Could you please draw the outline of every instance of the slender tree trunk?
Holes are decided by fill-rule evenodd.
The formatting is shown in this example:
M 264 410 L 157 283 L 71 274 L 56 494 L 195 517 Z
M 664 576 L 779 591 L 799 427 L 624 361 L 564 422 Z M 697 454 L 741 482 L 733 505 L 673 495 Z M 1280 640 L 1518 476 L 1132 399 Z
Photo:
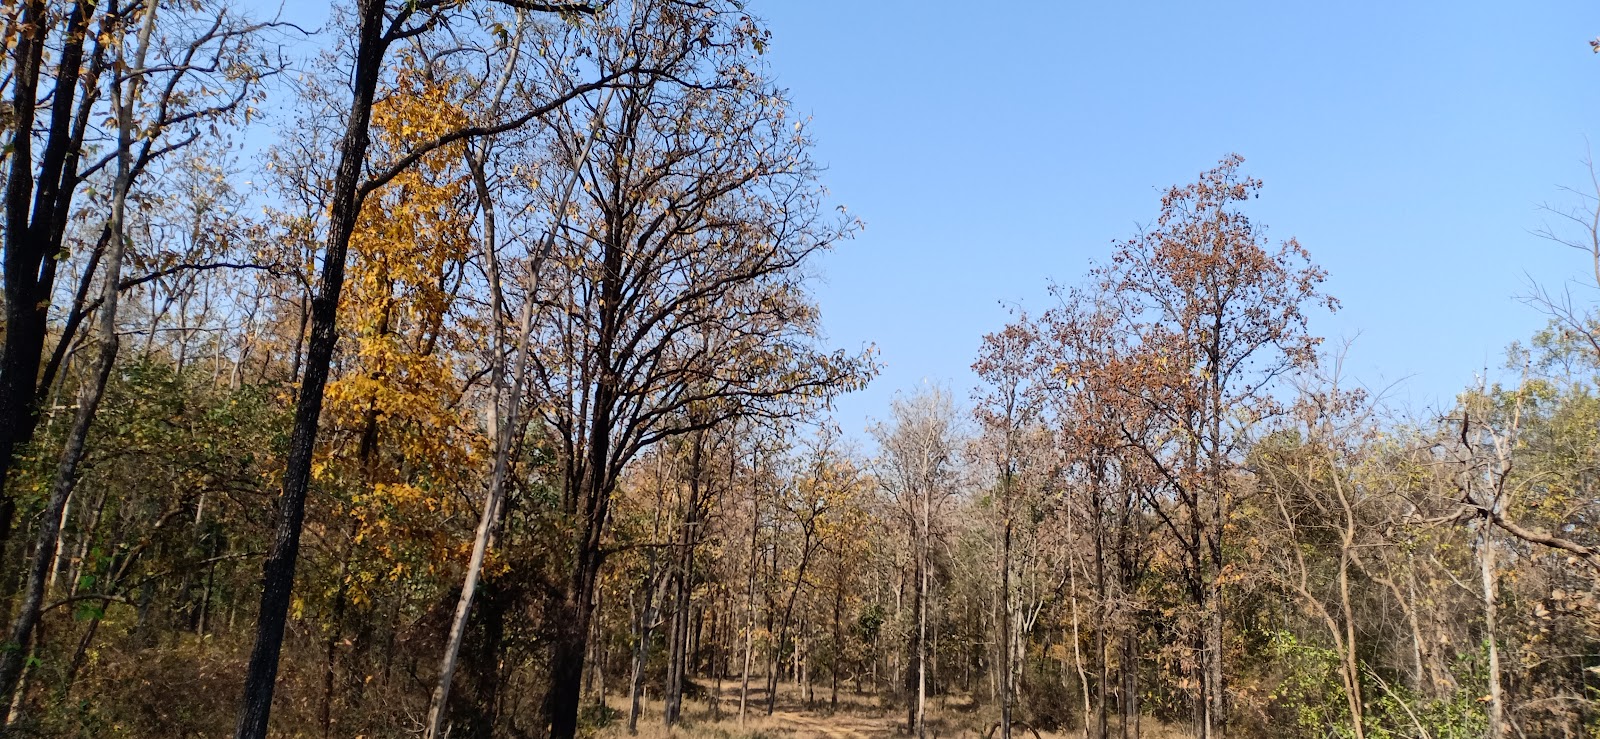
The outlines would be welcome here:
M 313 300 L 309 345 L 284 472 L 274 537 L 263 567 L 263 584 L 254 645 L 246 674 L 236 739 L 265 739 L 297 562 L 318 423 L 337 335 L 337 310 L 344 281 L 345 259 L 361 206 L 359 188 L 369 142 L 369 127 L 376 88 L 387 46 L 385 0 L 358 0 L 353 93 L 345 132 L 338 146 L 338 162 L 331 188 L 333 196 L 329 214 L 329 229 L 317 294 Z
M 832 662 L 830 668 L 830 711 L 836 711 L 838 707 L 839 674 L 841 670 L 843 659 L 844 641 L 841 626 L 841 613 L 843 605 L 844 579 L 841 571 L 835 584 L 835 595 L 832 613 L 832 635 L 833 639 Z
M 1356 537 L 1358 526 L 1350 500 L 1346 495 L 1342 480 L 1335 476 L 1334 486 L 1340 500 L 1344 518 L 1338 574 L 1339 600 L 1343 625 L 1343 670 L 1346 675 L 1347 701 L 1351 715 L 1351 726 L 1354 739 L 1365 739 L 1365 725 L 1364 702 L 1361 690 L 1361 679 L 1354 607 L 1351 594 L 1350 571 L 1356 551 Z
M 689 588 L 689 574 L 683 569 L 690 564 L 688 552 L 691 546 L 684 540 L 680 553 L 679 572 L 674 581 L 672 615 L 668 640 L 668 667 L 667 680 L 663 693 L 664 703 L 663 720 L 666 726 L 671 727 L 677 723 L 681 715 L 684 675 L 688 656 Z
M 128 239 L 125 226 L 126 208 L 133 177 L 132 151 L 134 131 L 132 107 L 138 100 L 138 76 L 132 74 L 126 81 L 113 76 L 111 86 L 118 132 L 116 181 L 113 192 L 110 220 L 111 240 L 106 258 L 106 269 L 98 331 L 100 345 L 94 377 L 82 390 L 74 420 L 64 445 L 51 492 L 41 517 L 37 538 L 29 564 L 23 600 L 9 632 L 9 646 L 0 655 L 0 696 L 9 704 L 16 695 L 26 656 L 32 651 L 32 636 L 39 619 L 66 506 L 77 480 L 78 470 L 84 456 L 87 437 L 115 365 L 119 343 L 116 320 L 122 264 Z M 145 8 L 132 60 L 118 52 L 119 69 L 143 70 L 156 16 L 155 6 Z
M 1095 611 L 1099 622 L 1095 625 L 1096 677 L 1096 726 L 1095 735 L 1100 739 L 1107 739 L 1109 730 L 1108 703 L 1107 696 L 1110 689 L 1110 676 L 1108 660 L 1108 646 L 1106 637 L 1107 621 L 1108 583 L 1105 566 L 1104 531 L 1099 525 L 1103 520 L 1097 484 L 1096 501 L 1094 506 L 1096 527 L 1094 532 L 1095 580 L 1097 600 Z
M 779 667 L 781 663 L 782 650 L 788 639 L 792 617 L 797 598 L 805 582 L 805 576 L 812 553 L 816 522 L 814 518 L 805 523 L 800 560 L 796 572 L 796 582 L 787 599 L 773 652 L 773 664 L 767 708 L 767 714 L 771 716 L 775 709 Z
M 681 714 L 683 690 L 690 652 L 691 593 L 693 585 L 694 552 L 700 505 L 704 439 L 704 431 L 695 436 L 689 471 L 689 494 L 686 501 L 685 516 L 681 533 L 670 644 L 667 683 L 665 688 L 664 723 L 669 728 L 677 723 Z
M 927 667 L 928 655 L 927 643 L 928 637 L 929 553 L 931 492 L 924 489 L 921 514 L 921 532 L 918 550 L 917 621 L 917 654 L 916 693 L 914 707 L 914 732 L 919 739 L 926 739 L 926 707 L 928 675 Z
M 1013 640 L 1012 623 L 1013 607 L 1010 572 L 1011 568 L 1012 522 L 1009 511 L 1009 493 L 1002 534 L 1001 579 L 1002 616 L 1001 621 L 1001 647 L 999 651 L 999 687 L 1001 707 L 1000 739 L 1011 739 L 1012 717 L 1012 662 Z
M 636 642 L 634 650 L 629 699 L 630 706 L 627 721 L 628 734 L 636 734 L 638 720 L 642 710 L 642 692 L 655 613 L 653 608 L 654 598 L 654 564 L 652 561 L 642 593 L 644 600 L 636 618 Z
M 77 0 L 65 17 L 65 30 L 58 49 L 47 54 L 54 3 L 32 0 L 22 6 L 20 29 L 13 48 L 11 131 L 35 131 L 41 69 L 47 56 L 58 55 L 48 128 L 35 173 L 34 136 L 16 135 L 10 142 L 10 168 L 5 181 L 3 242 L 4 334 L 0 360 L 0 552 L 9 544 L 15 516 L 15 500 L 5 491 L 18 452 L 31 441 L 38 425 L 39 373 L 59 252 L 78 178 L 77 166 L 82 134 L 73 119 L 85 117 L 98 92 L 98 77 L 104 46 L 99 43 L 89 65 L 82 102 L 77 99 L 80 75 L 85 72 L 84 47 L 99 2 Z
M 759 565 L 759 544 L 760 502 L 758 492 L 755 488 L 755 468 L 752 464 L 752 516 L 750 536 L 751 542 L 747 574 L 746 611 L 738 720 L 742 727 L 746 716 L 753 647 L 753 637 L 756 624 L 755 592 L 756 572 Z
M 342 629 L 347 603 L 347 582 L 352 551 L 356 544 L 355 540 L 356 526 L 352 526 L 351 536 L 341 563 L 336 592 L 329 620 L 330 629 L 325 644 L 325 659 L 323 679 L 323 693 L 320 714 L 322 735 L 325 739 L 331 735 L 333 721 L 332 712 L 335 694 L 338 648 L 342 635 Z
M 1139 736 L 1138 729 L 1139 703 L 1138 680 L 1138 652 L 1137 635 L 1129 626 L 1123 635 L 1122 653 L 1120 669 L 1122 681 L 1121 714 L 1121 731 L 1122 739 L 1135 739 Z
M 641 594 L 644 600 L 638 612 L 635 631 L 637 640 L 634 651 L 629 700 L 630 705 L 627 726 L 630 734 L 637 734 L 637 723 L 642 710 L 642 697 L 644 678 L 656 615 L 657 559 L 653 549 L 647 554 L 647 569 L 645 579 L 641 586 Z M 658 456 L 657 479 L 657 490 L 652 539 L 659 538 L 661 529 L 664 503 L 664 483 Z
M 56 582 L 59 574 L 64 567 L 64 561 L 67 537 L 63 531 L 57 538 L 52 555 L 52 561 L 45 590 L 47 596 L 55 592 Z M 63 528 L 70 519 L 74 501 L 77 497 L 75 488 L 69 495 L 63 508 L 62 514 Z
M 1074 664 L 1079 683 L 1084 714 L 1083 723 L 1083 733 L 1086 738 L 1090 736 L 1091 696 L 1088 675 L 1083 659 L 1080 638 L 1080 621 L 1077 591 L 1074 583 L 1070 587 L 1071 635 Z
M 1504 698 L 1497 635 L 1497 576 L 1493 542 L 1490 535 L 1492 524 L 1487 520 L 1480 520 L 1478 535 L 1475 540 L 1479 564 L 1484 607 L 1484 627 L 1488 656 L 1488 682 L 1489 696 L 1486 735 L 1487 739 L 1500 739 L 1505 736 L 1504 715 Z

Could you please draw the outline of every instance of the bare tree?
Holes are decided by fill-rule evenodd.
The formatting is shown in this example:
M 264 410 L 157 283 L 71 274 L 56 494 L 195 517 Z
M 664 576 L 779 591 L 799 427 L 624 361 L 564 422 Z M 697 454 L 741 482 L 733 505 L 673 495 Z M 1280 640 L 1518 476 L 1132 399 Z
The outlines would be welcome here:
M 867 366 L 857 357 L 815 349 L 815 313 L 800 287 L 808 260 L 851 232 L 850 220 L 825 214 L 805 136 L 793 126 L 783 96 L 757 74 L 749 55 L 765 33 L 732 2 L 690 9 L 673 0 L 641 4 L 641 16 L 652 19 L 641 31 L 610 34 L 595 46 L 596 64 L 608 71 L 644 64 L 659 75 L 619 74 L 626 82 L 603 115 L 590 103 L 555 122 L 557 146 L 574 147 L 591 120 L 600 121 L 594 154 L 578 168 L 582 197 L 555 245 L 550 264 L 559 271 L 540 294 L 535 336 L 554 351 L 536 355 L 531 377 L 545 426 L 555 435 L 561 470 L 561 513 L 571 535 L 562 548 L 564 582 L 550 605 L 549 686 L 542 709 L 553 737 L 566 739 L 574 734 L 596 584 L 607 553 L 605 531 L 616 482 L 632 458 L 660 441 L 710 428 L 736 417 L 779 417 L 859 382 Z
M 545 100 L 532 103 L 523 111 L 451 130 L 381 163 L 368 161 L 373 107 L 392 47 L 449 26 L 461 16 L 460 4 L 432 1 L 391 4 L 388 0 L 358 0 L 353 22 L 352 43 L 351 95 L 344 109 L 344 132 L 336 147 L 334 172 L 327 190 L 327 224 L 316 295 L 311 301 L 307 353 L 285 467 L 274 538 L 263 568 L 263 586 L 254 647 L 247 671 L 236 737 L 243 739 L 259 739 L 266 734 L 298 556 L 318 424 L 338 333 L 337 320 L 348 250 L 365 199 L 431 153 L 456 144 L 515 130 L 558 110 L 572 100 L 614 83 L 620 75 L 602 76 L 594 81 L 560 87 Z M 500 4 L 535 12 L 590 15 L 596 9 L 590 5 L 497 0 Z
M 907 731 L 925 738 L 930 651 L 929 602 L 932 587 L 930 565 L 934 522 L 957 489 L 960 439 L 955 409 L 947 392 L 934 386 L 911 398 L 899 397 L 891 405 L 891 419 L 874 427 L 873 432 L 880 448 L 874 470 L 879 484 L 896 502 L 912 532 L 914 564 L 914 620 L 907 677 L 911 695 L 906 722 Z

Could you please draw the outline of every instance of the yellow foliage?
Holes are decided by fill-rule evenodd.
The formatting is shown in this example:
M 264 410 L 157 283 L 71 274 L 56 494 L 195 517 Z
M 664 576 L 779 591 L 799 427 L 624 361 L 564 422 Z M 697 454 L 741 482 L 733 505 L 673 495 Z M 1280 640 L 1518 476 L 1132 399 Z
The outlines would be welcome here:
M 462 398 L 468 375 L 453 358 L 473 355 L 473 344 L 486 330 L 460 299 L 464 266 L 474 252 L 472 183 L 458 148 L 447 147 L 430 154 L 367 198 L 352 238 L 345 293 L 340 304 L 341 352 L 336 375 L 327 386 L 323 419 L 330 431 L 315 470 L 320 483 L 343 494 L 335 495 L 363 554 L 344 581 L 353 603 L 364 602 L 368 588 L 381 581 L 428 574 L 438 562 L 464 558 L 449 526 L 464 491 L 475 486 L 488 453 L 488 441 Z M 373 107 L 373 147 L 378 152 L 399 153 L 467 124 L 450 80 L 428 79 L 410 68 L 397 74 L 396 87 Z

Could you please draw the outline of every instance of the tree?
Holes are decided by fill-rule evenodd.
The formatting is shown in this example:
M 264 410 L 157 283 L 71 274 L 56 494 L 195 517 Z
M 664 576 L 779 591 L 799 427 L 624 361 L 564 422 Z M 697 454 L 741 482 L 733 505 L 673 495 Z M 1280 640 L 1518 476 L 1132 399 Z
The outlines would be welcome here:
M 118 358 L 118 300 L 124 288 L 123 265 L 132 236 L 128 227 L 130 204 L 137 178 L 163 155 L 186 147 L 205 136 L 207 126 L 242 116 L 263 76 L 275 70 L 252 66 L 250 45 L 263 26 L 231 18 L 227 6 L 197 5 L 162 23 L 163 37 L 156 37 L 159 6 L 152 4 L 125 9 L 111 3 L 86 84 L 98 84 L 101 64 L 109 65 L 106 94 L 114 122 L 112 153 L 88 170 L 114 162 L 108 217 L 104 221 L 102 242 L 80 284 L 80 295 L 88 290 L 97 263 L 103 261 L 94 377 L 81 387 L 73 423 L 64 444 L 30 558 L 22 603 L 10 627 L 9 648 L 0 657 L 0 696 L 9 702 L 16 690 L 51 575 L 63 514 L 76 485 L 88 435 Z M 43 344 L 43 330 L 55 268 L 29 263 L 41 252 L 60 247 L 75 187 L 89 176 L 77 170 L 78 150 L 59 152 L 58 132 L 53 125 L 41 165 L 48 182 L 36 192 L 35 221 L 7 220 L 7 358 L 0 369 L 0 416 L 7 419 L 7 431 L 0 434 L 0 488 L 4 485 L 15 447 L 34 436 L 34 381 Z M 7 197 L 26 198 L 28 155 L 31 128 L 18 127 Z M 82 26 L 96 6 L 79 4 L 68 24 L 64 64 L 82 49 Z M 52 116 L 62 118 L 70 108 L 77 71 L 62 67 Z M 0 493 L 0 548 L 9 534 L 14 502 Z M 32 109 L 32 82 L 19 80 L 14 104 Z M 193 80 L 215 74 L 231 80 L 222 90 L 208 89 L 209 82 Z M 82 147 L 85 122 L 78 120 L 73 147 Z M 83 106 L 92 105 L 99 91 L 85 90 Z M 185 34 L 196 19 L 204 30 Z M 63 336 L 57 352 L 71 344 L 71 336 Z M 82 107 L 77 115 L 87 118 L 90 108 Z
M 345 261 L 364 201 L 428 154 L 456 143 L 516 129 L 548 114 L 576 98 L 614 82 L 617 74 L 565 89 L 524 111 L 495 120 L 458 127 L 425 141 L 383 163 L 368 162 L 373 108 L 389 51 L 396 44 L 451 25 L 461 15 L 455 4 L 439 2 L 405 3 L 393 8 L 387 0 L 358 0 L 354 20 L 350 99 L 344 110 L 344 132 L 337 145 L 333 177 L 327 188 L 327 224 L 317 291 L 311 303 L 306 363 L 298 395 L 293 432 L 285 465 L 276 532 L 263 569 L 263 584 L 255 644 L 247 674 L 236 737 L 258 739 L 266 734 L 298 554 L 320 415 L 337 337 L 338 309 L 345 278 Z M 504 4 L 533 11 L 570 14 L 593 13 L 594 7 L 578 4 L 553 4 L 500 0 Z
M 731 3 L 697 10 L 666 0 L 639 6 L 650 26 L 612 34 L 596 45 L 597 63 L 609 75 L 630 81 L 604 111 L 591 102 L 555 122 L 560 164 L 577 161 L 571 154 L 597 120 L 595 152 L 576 169 L 582 194 L 545 263 L 556 271 L 539 294 L 535 330 L 539 343 L 556 351 L 535 357 L 531 385 L 545 426 L 556 437 L 562 474 L 560 511 L 570 536 L 561 556 L 566 580 L 547 608 L 552 634 L 544 721 L 558 739 L 574 735 L 596 584 L 606 556 L 605 528 L 616 483 L 628 463 L 651 445 L 741 417 L 779 417 L 854 385 L 866 374 L 865 361 L 843 352 L 824 353 L 815 349 L 815 312 L 801 288 L 807 262 L 852 231 L 850 220 L 826 215 L 803 128 L 795 130 L 782 95 L 756 72 L 749 55 L 765 33 Z M 661 72 L 646 78 L 625 71 L 637 63 Z
M 1303 392 L 1298 410 L 1303 426 L 1283 435 L 1295 437 L 1263 440 L 1252 452 L 1264 492 L 1271 498 L 1263 507 L 1277 512 L 1281 526 L 1265 543 L 1264 557 L 1282 559 L 1268 570 L 1324 627 L 1338 657 L 1338 672 L 1347 706 L 1350 735 L 1363 739 L 1367 730 L 1363 672 L 1352 581 L 1364 573 L 1362 550 L 1391 546 L 1368 521 L 1373 502 L 1357 478 L 1363 450 L 1361 429 L 1367 409 L 1364 393 L 1341 391 L 1336 378 L 1325 381 L 1325 388 Z
M 880 424 L 872 430 L 880 448 L 874 474 L 879 484 L 896 503 L 911 531 L 914 557 L 914 623 L 909 647 L 910 659 L 907 675 L 910 696 L 906 730 L 923 738 L 926 734 L 926 704 L 929 676 L 930 640 L 929 603 L 932 582 L 930 570 L 934 522 L 955 490 L 959 440 L 954 408 L 948 394 L 937 388 L 931 388 L 912 398 L 897 398 L 891 406 L 891 425 Z
M 1338 304 L 1318 291 L 1326 273 L 1310 263 L 1307 252 L 1292 239 L 1271 250 L 1262 232 L 1236 206 L 1258 194 L 1260 181 L 1240 175 L 1241 157 L 1231 155 L 1190 185 L 1169 189 L 1153 228 L 1120 245 L 1110 261 L 1093 273 L 1118 327 L 1136 349 L 1113 370 L 1123 378 L 1123 392 L 1166 428 L 1160 436 L 1127 439 L 1158 470 L 1173 498 L 1154 507 L 1184 560 L 1187 588 L 1199 622 L 1193 635 L 1194 731 L 1203 738 L 1226 732 L 1224 585 L 1228 578 L 1225 538 L 1234 510 L 1238 465 L 1249 439 L 1247 426 L 1282 412 L 1270 391 L 1275 378 L 1310 362 L 1318 340 L 1307 333 L 1305 308 L 1319 303 L 1331 310 Z
M 226 2 L 203 2 L 161 13 L 140 3 L 108 3 L 97 25 L 101 3 L 78 0 L 69 3 L 34 0 L 19 4 L 18 37 L 7 82 L 10 94 L 8 130 L 13 134 L 6 150 L 4 264 L 4 347 L 0 357 L 0 549 L 11 537 L 16 505 L 5 486 L 20 450 L 31 441 L 37 428 L 39 403 L 52 389 L 77 330 L 94 308 L 84 304 L 111 239 L 110 219 L 99 213 L 90 217 L 94 245 L 81 273 L 76 295 L 53 352 L 45 358 L 51 308 L 64 249 L 83 208 L 77 196 L 82 185 L 113 170 L 117 174 L 105 189 L 124 201 L 153 166 L 207 137 L 217 124 L 234 125 L 249 118 L 252 104 L 259 100 L 262 80 L 284 69 L 283 61 L 268 58 L 259 47 L 267 34 L 285 26 L 275 22 L 257 22 L 239 15 Z M 118 60 L 128 61 L 130 55 L 151 61 L 132 70 L 115 67 Z M 162 15 L 158 34 L 143 21 Z M 137 86 L 150 91 L 146 96 L 127 96 Z M 110 73 L 105 95 L 101 77 Z M 123 135 L 132 126 L 138 136 Z M 95 144 L 108 144 L 102 154 Z

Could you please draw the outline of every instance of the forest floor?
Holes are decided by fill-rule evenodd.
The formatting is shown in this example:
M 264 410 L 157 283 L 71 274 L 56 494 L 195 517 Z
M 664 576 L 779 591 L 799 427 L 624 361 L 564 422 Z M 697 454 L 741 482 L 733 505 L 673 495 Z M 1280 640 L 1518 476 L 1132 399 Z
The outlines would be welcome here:
M 886 739 L 906 736 L 903 709 L 889 708 L 879 696 L 840 689 L 838 706 L 833 708 L 827 687 L 818 688 L 809 706 L 801 699 L 799 689 L 791 684 L 780 685 L 772 715 L 766 713 L 767 691 L 751 686 L 744 723 L 738 720 L 738 684 L 725 684 L 717 701 L 711 699 L 716 690 L 707 685 L 704 697 L 685 700 L 680 725 L 669 731 L 662 725 L 663 703 L 655 699 L 643 701 L 637 737 L 631 737 L 626 729 L 627 696 L 616 696 L 607 701 L 615 720 L 595 733 L 596 739 Z M 953 695 L 930 699 L 928 706 L 927 731 L 929 739 L 981 738 L 995 719 L 968 697 Z M 1082 735 L 1077 732 L 1029 732 L 1018 726 L 1012 735 L 1017 739 L 1073 739 Z M 1151 739 L 1180 736 L 1157 728 L 1154 733 L 1147 729 L 1143 734 Z
M 701 698 L 685 699 L 680 725 L 669 732 L 662 724 L 663 702 L 653 697 L 642 702 L 637 735 L 640 739 L 856 739 L 880 739 L 903 735 L 900 716 L 882 707 L 877 696 L 840 691 L 838 708 L 832 708 L 827 690 L 820 690 L 809 707 L 801 698 L 798 687 L 788 684 L 780 686 L 772 715 L 767 714 L 767 693 L 764 687 L 751 686 L 744 721 L 739 720 L 739 690 L 736 684 L 725 684 L 719 696 L 709 685 Z M 607 700 L 615 718 L 595 735 L 600 739 L 619 739 L 630 736 L 626 728 L 627 698 L 624 694 Z

